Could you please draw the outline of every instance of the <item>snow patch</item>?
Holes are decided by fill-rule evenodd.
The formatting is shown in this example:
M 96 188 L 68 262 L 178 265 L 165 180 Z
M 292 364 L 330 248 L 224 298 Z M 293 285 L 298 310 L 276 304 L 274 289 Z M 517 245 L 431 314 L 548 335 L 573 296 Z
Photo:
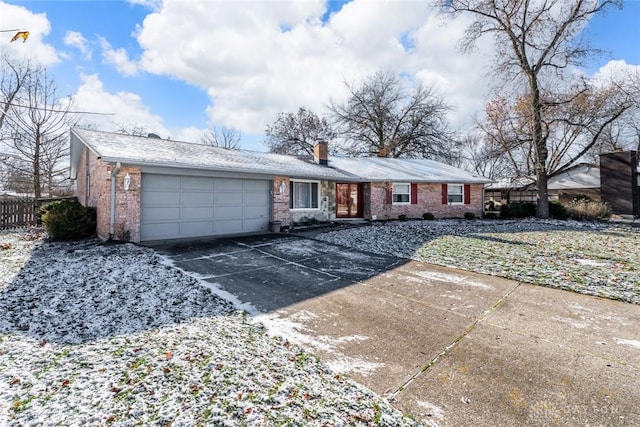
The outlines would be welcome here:
M 617 344 L 626 345 L 634 347 L 640 349 L 640 340 L 630 340 L 626 339 L 614 338 Z
M 556 316 L 554 316 L 549 319 L 554 320 L 559 322 L 568 324 L 577 329 L 585 329 L 591 327 L 591 324 L 588 322 L 579 322 L 572 319 L 569 319 Z M 596 329 L 600 329 L 598 328 L 593 328 Z
M 574 261 L 581 265 L 586 266 L 602 267 L 610 265 L 609 263 L 599 261 L 595 261 L 590 259 L 574 259 Z
M 308 258 L 314 256 L 321 254 L 320 253 L 317 248 L 317 243 L 311 240 L 294 240 L 281 243 L 273 245 L 273 248 L 282 252 L 290 256 L 298 256 L 302 258 Z
M 359 358 L 349 357 L 343 355 L 340 359 L 328 360 L 324 362 L 333 372 L 341 374 L 348 374 L 356 373 L 364 376 L 368 376 L 373 372 L 384 367 L 384 363 L 368 362 Z
M 445 273 L 430 271 L 421 271 L 413 273 L 425 279 L 430 280 L 434 280 L 447 282 L 462 285 L 481 288 L 484 289 L 491 289 L 491 287 L 483 283 L 475 281 L 469 280 L 466 276 L 455 274 Z
M 345 343 L 369 340 L 369 336 L 353 335 L 338 337 L 333 337 L 325 335 L 314 335 L 307 326 L 299 321 L 310 320 L 319 316 L 304 310 L 288 315 L 281 311 L 276 313 L 256 316 L 254 320 L 265 325 L 270 335 L 284 338 L 295 344 L 312 348 L 330 354 L 331 358 L 324 361 L 330 369 L 337 373 L 358 373 L 364 375 L 368 375 L 377 369 L 383 368 L 385 365 L 381 363 L 369 362 L 360 358 L 347 356 L 335 347 Z
M 417 401 L 417 406 L 426 411 L 422 419 L 423 423 L 430 427 L 439 427 L 439 421 L 444 421 L 444 410 L 441 408 L 431 403 L 423 401 Z
M 251 304 L 247 302 L 242 302 L 237 296 L 230 293 L 221 288 L 219 284 L 210 282 L 211 278 L 205 275 L 190 271 L 187 271 L 176 266 L 174 262 L 170 257 L 163 255 L 158 255 L 159 258 L 162 264 L 175 269 L 185 275 L 196 279 L 200 285 L 209 290 L 215 295 L 227 301 L 233 305 L 236 310 L 247 312 L 249 315 L 254 316 L 260 314 L 259 310 Z

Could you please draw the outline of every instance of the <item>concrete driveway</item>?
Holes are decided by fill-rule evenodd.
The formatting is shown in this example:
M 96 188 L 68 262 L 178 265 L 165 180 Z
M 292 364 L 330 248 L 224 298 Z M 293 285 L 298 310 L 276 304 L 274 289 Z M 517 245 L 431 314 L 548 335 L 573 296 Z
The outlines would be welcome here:
M 342 372 L 387 398 L 398 408 L 426 425 L 455 426 L 640 425 L 640 306 L 529 285 L 413 261 L 366 253 L 296 236 L 268 235 L 156 248 L 173 259 L 176 266 L 211 283 L 264 314 L 258 317 L 275 331 L 315 353 L 335 371 Z

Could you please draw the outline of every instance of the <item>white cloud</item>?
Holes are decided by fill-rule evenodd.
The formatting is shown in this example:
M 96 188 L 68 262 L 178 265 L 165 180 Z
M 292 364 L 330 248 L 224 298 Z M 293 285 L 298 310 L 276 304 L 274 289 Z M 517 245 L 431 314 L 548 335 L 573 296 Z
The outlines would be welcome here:
M 632 65 L 623 60 L 611 60 L 597 71 L 594 74 L 590 79 L 597 84 L 600 83 L 605 84 L 612 81 L 621 82 L 630 80 L 634 82 L 639 81 L 640 77 L 640 65 Z
M 92 54 L 91 48 L 88 46 L 88 42 L 86 38 L 80 32 L 72 31 L 67 31 L 63 40 L 66 45 L 74 47 L 79 50 L 82 54 L 87 60 L 91 60 Z
M 43 38 L 50 33 L 51 26 L 45 14 L 36 14 L 23 7 L 5 3 L 0 1 L 0 14 L 3 30 L 16 29 L 22 31 L 29 31 L 29 36 L 26 42 L 23 43 L 21 39 L 13 43 L 9 43 L 14 34 L 11 32 L 4 32 L 0 33 L 0 48 L 4 50 L 10 57 L 20 59 L 27 59 L 43 66 L 49 66 L 60 62 L 59 55 L 53 47 L 43 42 Z M 10 27 L 5 23 L 11 23 Z
M 112 93 L 106 91 L 102 82 L 97 74 L 88 75 L 82 74 L 81 78 L 82 82 L 77 92 L 74 96 L 74 106 L 79 111 L 86 111 L 98 113 L 103 113 L 103 115 L 86 115 L 80 125 L 96 125 L 100 130 L 109 131 L 117 131 L 120 125 L 133 126 L 140 126 L 164 138 L 171 136 L 171 132 L 166 128 L 161 117 L 152 113 L 137 94 L 123 91 Z
M 127 0 L 128 3 L 136 5 L 140 5 L 152 9 L 156 9 L 160 7 L 162 3 L 162 0 Z
M 124 48 L 114 49 L 108 41 L 104 37 L 99 37 L 100 44 L 102 49 L 102 58 L 104 63 L 115 66 L 118 71 L 125 76 L 132 76 L 138 74 L 138 66 L 136 62 L 131 60 L 127 52 Z
M 200 129 L 195 127 L 188 127 L 186 128 L 179 129 L 173 132 L 172 140 L 173 139 L 178 141 L 193 142 L 195 143 L 200 142 L 200 139 L 203 135 L 204 129 Z
M 453 125 L 467 125 L 488 91 L 486 68 L 490 57 L 485 49 L 491 46 L 491 40 L 483 41 L 476 52 L 469 55 L 460 53 L 456 47 L 468 22 L 459 19 L 444 26 L 426 3 L 413 1 L 383 1 L 355 0 L 347 4 L 324 24 L 321 20 L 326 10 L 325 2 L 318 0 L 300 2 L 194 1 L 165 0 L 160 8 L 147 16 L 138 31 L 138 41 L 144 50 L 138 66 L 148 72 L 175 77 L 205 89 L 213 102 L 207 110 L 213 123 L 236 128 L 246 133 L 261 133 L 280 111 L 294 111 L 302 105 L 322 114 L 330 98 L 339 101 L 345 98 L 344 81 L 356 82 L 382 68 L 410 74 L 420 80 L 437 85 L 438 89 L 456 109 L 452 116 Z

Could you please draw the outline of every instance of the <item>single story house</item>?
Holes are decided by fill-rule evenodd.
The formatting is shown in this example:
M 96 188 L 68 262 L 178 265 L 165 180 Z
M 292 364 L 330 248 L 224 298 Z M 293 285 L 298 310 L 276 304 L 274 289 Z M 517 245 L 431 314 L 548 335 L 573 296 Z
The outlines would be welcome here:
M 279 222 L 284 226 L 307 220 L 331 220 L 356 218 L 374 220 L 396 219 L 401 215 L 418 219 L 427 211 L 438 217 L 462 217 L 467 211 L 481 217 L 483 210 L 483 188 L 489 179 L 432 160 L 377 158 L 328 158 L 327 142 L 317 143 L 313 158 L 308 159 L 279 154 L 227 149 L 198 144 L 73 128 L 70 133 L 70 175 L 76 182 L 76 195 L 82 205 L 95 207 L 97 211 L 97 232 L 100 237 L 139 242 L 224 235 L 265 231 L 270 230 L 270 222 Z
M 588 196 L 592 200 L 600 201 L 600 166 L 590 163 L 579 163 L 548 179 L 548 192 L 550 200 L 558 200 L 562 202 L 569 202 L 582 195 Z M 485 201 L 497 203 L 524 202 L 537 203 L 537 189 L 535 177 L 499 178 L 485 187 Z
M 534 177 L 522 176 L 524 177 L 506 178 L 497 179 L 485 186 L 485 201 L 488 205 L 491 201 L 494 205 L 507 204 L 513 202 L 531 202 L 535 203 L 537 199 L 537 192 L 536 181 Z
M 553 200 L 558 200 L 564 203 L 570 202 L 579 196 L 586 196 L 595 201 L 600 201 L 601 197 L 600 192 L 600 165 L 589 163 L 579 163 L 548 179 L 548 193 Z

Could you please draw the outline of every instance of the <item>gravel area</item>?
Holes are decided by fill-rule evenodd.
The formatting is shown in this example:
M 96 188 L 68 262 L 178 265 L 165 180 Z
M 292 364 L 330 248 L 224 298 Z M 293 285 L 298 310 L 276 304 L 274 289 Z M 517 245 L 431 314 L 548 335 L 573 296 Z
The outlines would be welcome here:
M 526 219 L 522 220 L 458 220 L 416 221 L 377 223 L 367 226 L 325 232 L 317 235 L 317 239 L 366 251 L 422 261 L 511 279 L 534 284 L 570 290 L 577 292 L 640 304 L 640 233 L 638 229 L 620 225 L 571 221 Z
M 385 400 L 347 378 L 332 372 L 314 357 L 286 340 L 269 336 L 262 325 L 248 320 L 244 315 L 199 282 L 166 264 L 153 250 L 130 244 L 100 244 L 95 241 L 70 244 L 44 242 L 40 233 L 0 233 L 0 425 L 108 425 L 121 426 L 142 425 L 181 426 L 204 425 L 301 425 L 324 426 L 379 425 L 418 425 L 392 408 Z

